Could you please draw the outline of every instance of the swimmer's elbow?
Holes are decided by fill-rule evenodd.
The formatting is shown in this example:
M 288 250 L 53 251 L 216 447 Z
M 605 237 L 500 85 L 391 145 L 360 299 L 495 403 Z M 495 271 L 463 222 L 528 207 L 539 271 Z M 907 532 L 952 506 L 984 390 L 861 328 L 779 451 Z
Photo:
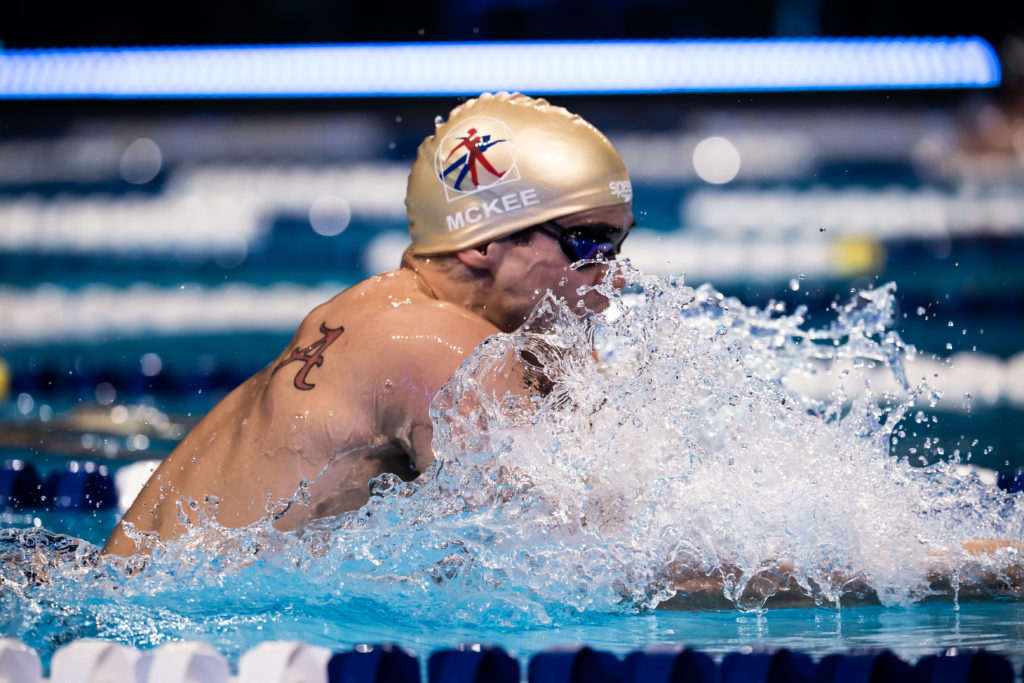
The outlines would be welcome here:
M 107 540 L 100 552 L 101 555 L 106 556 L 112 555 L 126 558 L 136 554 L 139 550 L 135 542 L 127 536 L 121 528 L 120 522 L 118 526 Z

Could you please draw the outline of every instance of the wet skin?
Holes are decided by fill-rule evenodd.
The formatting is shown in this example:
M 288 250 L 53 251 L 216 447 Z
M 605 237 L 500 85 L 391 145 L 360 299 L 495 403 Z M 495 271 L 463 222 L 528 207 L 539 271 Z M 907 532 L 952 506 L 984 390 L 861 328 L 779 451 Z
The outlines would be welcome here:
M 945 600 L 954 599 L 963 600 L 1024 597 L 1024 544 L 1007 540 L 989 539 L 969 539 L 962 542 L 960 550 L 941 549 L 925 554 L 920 588 L 922 597 Z M 657 607 L 668 610 L 733 610 L 737 605 L 725 598 L 726 573 L 734 582 L 740 573 L 738 568 L 722 567 L 708 574 L 695 570 L 693 563 L 681 560 L 669 564 L 664 578 L 674 586 L 677 594 Z M 799 607 L 807 607 L 818 604 L 799 584 L 791 562 L 780 560 L 773 566 L 766 567 L 749 582 L 739 599 L 747 609 Z M 836 569 L 829 578 L 833 586 L 841 586 L 841 604 L 846 607 L 862 604 L 880 604 L 877 593 L 871 588 L 869 578 L 861 574 L 847 575 Z
M 404 257 L 403 268 L 366 279 L 308 313 L 287 348 L 261 371 L 233 391 L 196 426 L 156 470 L 122 520 L 140 532 L 153 532 L 166 541 L 184 532 L 177 508 L 193 523 L 200 518 L 189 501 L 212 510 L 207 500 L 216 500 L 216 521 L 226 527 L 242 527 L 270 514 L 277 529 L 290 530 L 311 519 L 330 516 L 358 508 L 369 499 L 368 481 L 387 471 L 411 480 L 433 461 L 429 407 L 434 396 L 478 343 L 492 334 L 516 329 L 548 288 L 575 306 L 579 286 L 597 284 L 605 269 L 597 264 L 573 270 L 554 238 L 539 231 L 529 232 L 458 252 L 455 269 L 441 268 L 429 258 Z M 558 219 L 564 228 L 608 223 L 625 229 L 634 223 L 628 204 L 581 212 Z M 128 557 L 138 549 L 119 523 L 102 551 Z M 524 391 L 522 377 L 507 377 L 498 391 Z M 307 504 L 292 500 L 304 481 Z

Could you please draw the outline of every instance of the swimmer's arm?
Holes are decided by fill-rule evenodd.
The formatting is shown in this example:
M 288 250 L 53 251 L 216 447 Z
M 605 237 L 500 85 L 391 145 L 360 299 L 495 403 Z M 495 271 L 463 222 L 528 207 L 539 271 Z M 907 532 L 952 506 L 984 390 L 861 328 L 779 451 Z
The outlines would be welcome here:
M 726 597 L 727 575 L 740 575 L 738 568 L 723 566 L 709 572 L 700 570 L 686 559 L 682 558 L 670 563 L 667 569 L 667 578 L 675 593 L 671 598 L 658 605 L 658 609 L 675 610 L 735 609 L 737 605 Z M 774 566 L 766 567 L 748 582 L 740 598 L 741 603 L 749 607 L 761 606 L 782 607 L 810 606 L 815 602 L 802 591 L 795 580 L 791 564 L 782 560 Z
M 934 595 L 956 595 L 960 597 L 1003 595 L 1020 596 L 1024 591 L 1024 544 L 1007 540 L 974 539 L 964 541 L 961 557 L 955 558 L 947 548 L 929 554 L 928 580 Z M 729 609 L 736 606 L 724 597 L 727 568 L 719 567 L 709 572 L 702 572 L 683 557 L 667 566 L 666 577 L 677 593 L 658 607 L 662 609 L 675 610 L 706 609 Z M 796 606 L 813 604 L 813 600 L 797 586 L 791 564 L 781 560 L 775 567 L 767 568 L 756 576 L 747 586 L 744 596 L 755 604 L 761 601 L 772 607 Z M 845 585 L 844 605 L 868 598 L 873 594 L 868 583 L 863 576 L 844 577 L 837 574 L 832 583 Z M 954 569 L 953 559 L 968 560 L 956 563 L 959 567 Z M 986 559 L 993 557 L 997 560 L 994 564 Z
M 963 551 L 956 557 L 948 550 L 942 550 L 928 554 L 931 589 L 939 593 L 956 593 L 961 597 L 975 593 L 988 595 L 999 594 L 1021 595 L 1024 591 L 1024 544 L 1008 540 L 990 539 L 970 539 L 962 542 Z
M 473 377 L 477 390 L 486 396 L 491 407 L 485 408 L 485 412 L 495 411 L 510 412 L 530 411 L 533 407 L 529 397 L 542 393 L 544 389 L 535 376 L 539 374 L 525 365 L 515 352 L 508 352 L 502 363 L 495 363 L 489 372 L 480 374 Z M 433 396 L 431 400 L 415 409 L 422 419 L 414 423 L 411 455 L 416 466 L 420 472 L 434 460 L 432 445 L 433 427 L 429 414 Z M 479 408 L 478 395 L 471 391 L 460 395 L 456 409 L 465 417 Z M 461 364 L 461 359 L 458 363 L 452 364 L 450 372 L 438 373 L 434 397 L 442 389 Z M 436 367 L 445 367 L 440 364 Z
M 181 534 L 185 528 L 181 525 L 177 501 L 184 499 L 199 499 L 207 482 L 204 465 L 211 461 L 217 462 L 225 449 L 216 440 L 216 436 L 230 434 L 237 424 L 235 417 L 251 405 L 264 380 L 265 369 L 233 390 L 202 418 L 176 446 L 151 475 L 114 529 L 101 550 L 101 554 L 114 554 L 127 557 L 139 551 L 149 553 L 153 543 L 170 540 Z M 125 530 L 125 522 L 147 539 L 141 549 Z M 181 511 L 194 520 L 195 513 L 186 506 Z M 198 460 L 203 454 L 209 454 L 206 459 Z
M 499 330 L 487 321 L 451 304 L 432 303 L 398 309 L 381 324 L 380 344 L 376 351 L 378 383 L 378 413 L 382 419 L 381 431 L 395 439 L 408 453 L 413 464 L 420 473 L 434 461 L 432 446 L 433 429 L 430 417 L 430 405 L 436 395 L 478 344 Z

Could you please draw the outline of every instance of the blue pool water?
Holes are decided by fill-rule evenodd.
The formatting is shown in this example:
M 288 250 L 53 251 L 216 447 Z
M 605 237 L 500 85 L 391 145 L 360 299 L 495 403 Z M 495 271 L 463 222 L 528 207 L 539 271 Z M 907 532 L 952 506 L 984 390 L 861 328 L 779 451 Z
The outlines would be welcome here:
M 46 663 L 56 648 L 75 638 L 100 637 L 147 649 L 175 640 L 207 641 L 236 665 L 241 654 L 263 641 L 296 640 L 342 652 L 363 643 L 396 643 L 424 661 L 429 653 L 467 643 L 497 644 L 524 663 L 535 654 L 554 647 L 585 645 L 621 655 L 644 648 L 685 645 L 718 658 L 735 651 L 784 648 L 805 652 L 816 660 L 828 654 L 859 649 L 889 650 L 912 662 L 928 655 L 953 649 L 981 648 L 1008 656 L 1017 672 L 1024 666 L 1024 605 L 1018 602 L 984 601 L 953 603 L 938 601 L 902 608 L 859 606 L 834 610 L 821 608 L 773 609 L 759 615 L 730 611 L 647 611 L 640 613 L 565 613 L 550 623 L 519 623 L 506 627 L 479 614 L 409 609 L 408 603 L 383 599 L 362 599 L 288 591 L 284 585 L 268 586 L 253 582 L 243 592 L 215 583 L 204 588 L 195 587 L 136 596 L 128 612 L 103 592 L 79 588 L 42 622 L 28 628 L 13 616 L 9 588 L 2 602 L 5 633 L 15 634 L 36 649 Z M 46 600 L 36 604 L 47 610 Z
M 912 660 L 948 648 L 984 647 L 1024 663 L 1021 601 L 929 596 L 929 554 L 947 548 L 955 571 L 972 572 L 971 559 L 955 551 L 962 540 L 976 538 L 1024 539 L 1024 510 L 1013 495 L 980 481 L 967 451 L 922 464 L 893 454 L 892 446 L 930 424 L 917 415 L 939 396 L 919 374 L 916 353 L 891 331 L 896 292 L 890 287 L 861 291 L 834 307 L 832 323 L 811 328 L 801 311 L 750 308 L 707 287 L 693 289 L 676 280 L 630 271 L 624 295 L 605 288 L 612 302 L 605 314 L 578 321 L 556 301 L 544 300 L 524 332 L 494 337 L 471 356 L 434 402 L 436 465 L 411 484 L 381 477 L 364 509 L 284 535 L 262 522 L 242 530 L 223 530 L 212 518 L 159 550 L 129 578 L 121 563 L 96 559 L 96 547 L 111 526 L 110 514 L 4 519 L 0 630 L 33 646 L 45 658 L 69 639 L 101 636 L 146 649 L 172 639 L 205 640 L 232 659 L 262 640 L 294 639 L 339 649 L 362 642 L 395 642 L 420 654 L 468 641 L 496 644 L 524 659 L 551 646 L 582 643 L 617 653 L 673 642 L 718 655 L 745 647 L 788 647 L 817 656 L 858 647 L 888 648 Z M 479 378 L 502 369 L 509 349 L 528 349 L 547 367 L 554 389 L 529 411 L 495 402 L 479 389 Z M 677 562 L 729 580 L 718 592 L 732 602 L 719 609 L 663 611 L 674 590 L 666 568 Z M 822 606 L 780 610 L 757 585 L 784 560 L 803 594 Z M 1003 554 L 984 566 L 997 569 L 1015 556 Z M 815 384 L 829 368 L 842 369 L 837 378 Z M 457 406 L 469 395 L 477 408 L 465 414 Z M 580 351 L 597 344 L 603 363 Z M 57 461 L 35 455 L 42 470 Z M 35 526 L 89 539 L 56 536 Z M 682 599 L 677 608 L 707 604 Z M 932 457 L 943 447 L 928 440 Z
M 525 663 L 532 655 L 550 648 L 584 644 L 621 655 L 648 647 L 685 645 L 717 657 L 747 648 L 787 648 L 807 653 L 816 659 L 831 653 L 862 649 L 888 649 L 912 662 L 924 656 L 952 649 L 982 648 L 1008 656 L 1017 672 L 1024 666 L 1024 605 L 1017 601 L 961 601 L 957 607 L 946 599 L 907 607 L 857 606 L 836 610 L 823 608 L 780 608 L 757 615 L 732 611 L 645 611 L 641 613 L 565 613 L 550 623 L 518 623 L 506 627 L 479 614 L 409 609 L 407 603 L 316 594 L 297 595 L 283 586 L 262 586 L 253 581 L 246 590 L 216 584 L 136 596 L 126 615 L 98 583 L 93 590 L 79 586 L 62 598 L 58 609 L 42 599 L 35 606 L 51 613 L 37 622 L 18 614 L 8 586 L 1 601 L 4 634 L 23 639 L 47 662 L 55 649 L 75 638 L 100 637 L 147 649 L 174 640 L 200 640 L 211 644 L 235 664 L 242 653 L 264 641 L 296 640 L 341 651 L 363 643 L 396 643 L 423 659 L 431 652 L 466 643 L 498 645 Z

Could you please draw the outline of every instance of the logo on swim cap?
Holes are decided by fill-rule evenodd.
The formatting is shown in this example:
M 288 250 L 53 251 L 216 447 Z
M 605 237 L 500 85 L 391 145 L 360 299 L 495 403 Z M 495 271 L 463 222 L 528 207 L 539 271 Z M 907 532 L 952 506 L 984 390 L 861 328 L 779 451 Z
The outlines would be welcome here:
M 516 164 L 517 147 L 511 131 L 506 124 L 499 120 L 483 116 L 476 116 L 464 120 L 458 127 L 443 138 L 438 146 L 435 161 L 437 176 L 445 188 L 448 202 L 520 178 Z

